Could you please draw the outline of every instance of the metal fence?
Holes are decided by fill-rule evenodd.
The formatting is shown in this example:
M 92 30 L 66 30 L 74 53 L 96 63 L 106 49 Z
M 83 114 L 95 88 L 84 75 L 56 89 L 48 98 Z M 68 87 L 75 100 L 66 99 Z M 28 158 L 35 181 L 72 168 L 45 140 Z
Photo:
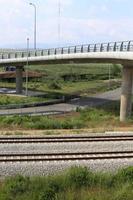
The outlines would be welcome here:
M 8 59 L 17 58 L 30 57 L 45 56 L 52 55 L 65 54 L 80 53 L 97 52 L 113 52 L 120 51 L 124 52 L 133 51 L 133 41 L 121 41 L 123 42 L 119 42 L 101 43 L 94 44 L 82 45 L 74 46 L 57 48 L 45 49 L 39 49 L 35 50 L 31 49 L 27 52 L 27 50 L 13 50 L 8 49 L 8 51 L 4 50 L 4 49 L 0 51 L 0 59 Z

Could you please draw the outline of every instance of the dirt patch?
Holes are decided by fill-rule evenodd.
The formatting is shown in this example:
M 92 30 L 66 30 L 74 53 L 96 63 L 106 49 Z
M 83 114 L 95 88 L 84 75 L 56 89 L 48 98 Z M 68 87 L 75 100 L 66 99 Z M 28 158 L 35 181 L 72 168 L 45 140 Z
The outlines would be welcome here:
M 76 112 L 69 112 L 71 113 L 66 113 L 58 115 L 52 116 L 50 116 L 50 118 L 59 119 L 63 119 L 61 120 L 66 119 L 67 119 L 71 117 L 79 117 L 80 115 L 80 113 Z
M 99 127 L 99 128 L 83 129 L 76 129 L 72 130 L 74 129 L 66 130 L 63 129 L 59 130 L 19 130 L 21 129 L 15 130 L 8 130 L 6 129 L 0 130 L 0 135 L 30 135 L 38 136 L 41 135 L 61 135 L 78 134 L 85 134 L 100 133 L 104 133 L 109 131 L 114 132 L 133 132 L 133 126 L 131 127 L 117 127 L 111 128 L 111 127 L 107 129 L 107 126 L 106 128 L 102 127 L 104 128 Z
M 9 79 L 16 78 L 16 72 L 14 71 L 10 71 L 12 72 L 0 72 L 0 78 L 3 79 Z M 28 77 L 31 78 L 39 78 L 45 75 L 45 74 L 40 73 L 35 71 L 28 71 Z M 26 76 L 26 72 L 23 72 L 23 78 L 27 77 Z

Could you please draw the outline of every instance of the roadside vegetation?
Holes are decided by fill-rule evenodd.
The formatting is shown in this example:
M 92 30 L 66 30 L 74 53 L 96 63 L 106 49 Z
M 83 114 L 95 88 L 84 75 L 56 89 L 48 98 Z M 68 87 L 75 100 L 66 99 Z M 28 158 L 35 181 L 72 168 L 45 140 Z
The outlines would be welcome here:
M 30 70 L 43 73 L 45 75 L 41 78 L 37 78 L 32 80 L 29 80 L 28 87 L 29 89 L 38 91 L 42 91 L 50 95 L 55 94 L 56 96 L 64 95 L 62 96 L 69 95 L 88 95 L 93 94 L 115 88 L 120 86 L 121 69 L 121 65 L 103 64 L 78 64 L 80 65 L 72 64 L 67 64 L 63 65 L 59 65 L 37 66 L 29 66 L 29 70 Z M 15 83 L 9 82 L 11 83 L 4 81 L 6 82 L 0 82 L 0 87 L 8 87 L 15 88 Z M 109 78 L 109 68 L 110 70 L 110 79 L 111 79 L 110 83 L 108 82 Z M 24 86 L 25 88 L 25 84 L 24 82 Z
M 19 175 L 15 177 L 6 178 L 6 179 L 0 182 L 0 200 L 64 200 L 122 200 L 133 200 L 133 167 L 129 167 L 118 171 L 115 173 L 111 173 L 93 172 L 85 167 L 73 167 L 66 171 L 61 174 L 52 176 L 34 177 L 24 177 Z
M 109 105 L 105 105 L 100 108 L 101 107 L 95 108 L 89 108 L 84 110 L 80 110 L 80 108 L 77 108 L 77 112 L 67 113 L 69 114 L 63 114 L 59 116 L 1 116 L 0 119 L 0 127 L 4 129 L 4 128 L 12 130 L 17 129 L 27 129 L 29 130 L 34 129 L 38 130 L 65 129 L 83 129 L 81 128 L 94 129 L 101 130 L 102 127 L 103 131 L 108 130 L 114 130 L 115 127 L 119 127 L 123 126 L 125 127 L 132 126 L 132 121 L 131 119 L 126 122 L 123 123 L 119 122 L 119 103 L 117 102 Z
M 42 102 L 48 101 L 52 99 L 64 99 L 66 100 L 72 98 L 74 94 L 74 96 L 87 96 L 119 87 L 120 86 L 121 70 L 121 65 L 103 64 L 82 64 L 78 65 L 74 64 L 70 64 L 68 65 L 59 65 L 37 66 L 29 66 L 29 70 L 33 70 L 36 71 L 41 72 L 45 75 L 41 79 L 29 80 L 28 88 L 37 91 L 43 91 L 46 97 L 19 97 L 3 95 L 0 95 L 0 105 L 20 104 Z M 103 127 L 110 128 L 116 127 L 121 125 L 119 121 L 119 103 L 112 103 L 111 105 L 105 106 L 101 108 L 89 108 L 82 111 L 77 106 L 77 111 L 69 114 L 65 114 L 61 116 L 45 117 L 47 116 L 33 116 L 35 117 L 27 116 L 6 116 L 0 117 L 0 124 L 1 128 L 16 129 L 43 129 L 41 130 L 50 129 L 69 129 L 92 128 L 96 128 Z M 0 82 L 0 87 L 15 87 L 15 83 L 4 82 Z M 110 83 L 109 80 L 109 68 L 110 70 Z M 127 124 L 131 124 L 128 121 Z
M 94 94 L 100 91 L 105 91 L 112 88 L 109 87 L 119 87 L 120 83 L 119 79 L 121 76 L 121 66 L 119 65 L 105 64 L 78 64 L 80 65 L 72 64 L 66 65 L 61 64 L 63 65 L 59 65 L 37 66 L 29 66 L 29 70 L 34 70 L 38 72 L 41 72 L 46 75 L 38 82 L 31 82 L 29 85 L 30 88 L 33 89 L 37 88 L 42 91 L 54 93 L 55 92 L 60 93 L 63 95 L 72 95 L 74 94 L 79 95 L 90 94 Z M 111 78 L 110 84 L 105 80 L 109 80 L 109 68 L 110 70 L 110 80 Z
M 118 74 L 120 74 L 121 65 L 115 64 L 96 64 L 90 63 L 92 64 L 63 64 L 57 65 L 59 64 L 53 65 L 54 64 L 47 65 L 41 66 L 43 65 L 37 65 L 29 66 L 29 70 L 33 70 L 35 71 L 44 73 L 48 78 L 52 76 L 57 77 L 61 77 L 65 79 L 66 80 L 71 80 L 75 78 L 73 77 L 77 77 L 77 81 L 78 80 L 79 80 L 78 78 L 85 79 L 86 77 L 87 81 L 89 79 L 97 78 L 101 76 L 104 79 L 108 79 L 109 67 L 110 69 L 110 73 L 112 78 L 118 76 Z
M 28 97 L 23 96 L 9 95 L 0 95 L 0 106 L 8 105 L 8 107 L 11 103 L 11 105 L 16 104 L 22 104 L 33 103 L 42 102 L 46 102 L 50 100 L 50 98 L 48 99 L 49 98 L 37 97 L 32 97 L 28 96 Z

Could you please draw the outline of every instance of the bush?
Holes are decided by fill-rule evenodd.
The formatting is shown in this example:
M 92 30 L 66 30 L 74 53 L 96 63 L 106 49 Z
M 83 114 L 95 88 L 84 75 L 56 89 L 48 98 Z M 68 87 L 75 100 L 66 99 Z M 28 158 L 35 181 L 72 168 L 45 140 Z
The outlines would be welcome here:
M 93 178 L 93 176 L 92 172 L 90 172 L 86 167 L 82 168 L 84 167 L 72 167 L 69 172 L 67 176 L 67 185 L 68 183 L 69 187 L 80 188 L 84 186 L 91 186 Z
M 64 176 L 50 176 L 52 177 L 48 177 L 48 187 L 52 189 L 55 193 L 59 193 L 59 192 L 63 191 L 64 185 L 65 184 L 64 181 Z
M 0 200 L 58 200 L 62 199 L 66 200 L 70 199 L 77 200 L 133 200 L 133 183 L 132 179 L 133 167 L 128 167 L 130 168 L 120 170 L 118 173 L 114 174 L 104 173 L 100 172 L 96 173 L 92 172 L 85 167 L 73 167 L 66 172 L 60 175 L 36 177 L 30 178 L 23 177 L 19 175 L 13 178 L 9 178 L 0 182 Z
M 41 195 L 40 196 L 39 200 L 55 200 L 55 196 L 56 194 L 54 190 L 52 188 L 48 187 L 49 188 L 45 188 L 45 189 Z
M 33 128 L 38 129 L 70 129 L 79 128 L 83 127 L 83 125 L 82 121 L 77 119 L 78 120 L 71 119 L 67 120 L 69 119 L 63 120 L 54 119 L 47 117 L 43 116 L 41 117 L 35 117 L 30 119 L 32 120 L 27 121 L 24 123 L 25 127 L 35 129 Z
M 47 86 L 51 89 L 53 89 L 60 90 L 61 89 L 61 85 L 58 81 L 54 80 Z
M 119 189 L 114 196 L 113 200 L 132 200 L 133 198 L 133 187 L 132 189 L 131 185 L 125 184 L 120 188 Z
M 8 125 L 22 125 L 24 122 L 29 121 L 30 118 L 27 116 L 23 116 L 16 115 L 12 116 L 0 117 L 0 123 L 7 126 Z
M 6 196 L 9 196 L 11 200 L 12 199 L 14 200 L 15 197 L 22 194 L 27 192 L 29 188 L 30 183 L 30 179 L 28 177 L 24 177 L 22 176 L 18 175 L 12 179 L 7 180 L 6 183 L 6 188 L 5 192 Z
M 112 74 L 115 76 L 120 76 L 121 72 L 121 68 L 120 65 L 116 64 L 114 64 L 112 68 Z
M 133 167 L 129 167 L 124 169 L 119 170 L 117 174 L 114 176 L 115 182 L 119 182 L 120 180 L 121 183 L 130 182 L 133 184 Z
M 114 187 L 114 182 L 112 174 L 108 173 L 102 173 L 104 174 L 99 173 L 95 173 L 97 174 L 94 174 L 94 185 L 95 185 L 102 188 L 106 188 L 110 189 L 110 188 Z

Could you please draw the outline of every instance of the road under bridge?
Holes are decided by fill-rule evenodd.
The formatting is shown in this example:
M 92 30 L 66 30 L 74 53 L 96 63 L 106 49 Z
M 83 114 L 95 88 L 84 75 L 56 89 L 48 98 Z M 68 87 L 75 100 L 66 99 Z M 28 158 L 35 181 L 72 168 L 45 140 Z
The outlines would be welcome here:
M 106 43 L 96 44 L 82 45 L 76 46 L 59 48 L 32 50 L 25 51 L 27 50 L 3 50 L 0 53 L 0 66 L 16 66 L 16 92 L 21 95 L 23 87 L 23 80 L 22 76 L 23 72 L 23 67 L 28 64 L 31 65 L 61 64 L 68 63 L 111 63 L 121 64 L 123 66 L 122 81 L 121 103 L 120 110 L 120 121 L 124 121 L 131 116 L 132 102 L 132 96 L 133 74 L 133 41 L 127 41 L 123 42 Z

